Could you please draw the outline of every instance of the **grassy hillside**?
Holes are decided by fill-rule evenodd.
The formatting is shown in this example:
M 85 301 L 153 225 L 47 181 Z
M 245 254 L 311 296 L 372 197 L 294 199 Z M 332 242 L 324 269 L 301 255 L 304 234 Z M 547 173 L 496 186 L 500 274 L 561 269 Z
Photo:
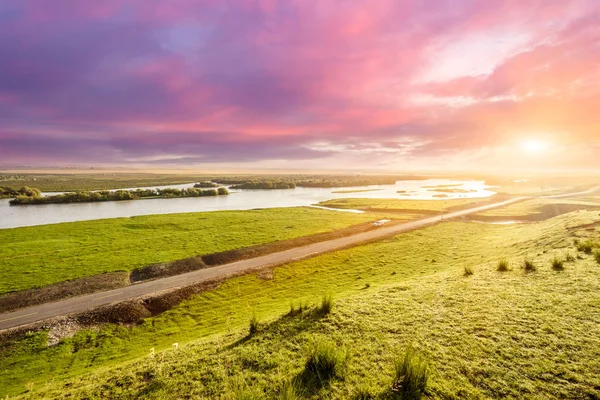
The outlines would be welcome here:
M 309 208 L 286 208 L 279 209 L 157 215 L 57 224 L 0 230 L 0 294 L 112 271 L 128 271 L 137 267 L 205 254 L 261 244 L 334 230 L 376 219 L 376 215 L 341 213 Z
M 599 266 L 591 255 L 581 253 L 582 259 L 565 263 L 562 271 L 554 271 L 549 263 L 554 256 L 564 258 L 567 250 L 574 256 L 573 238 L 587 236 L 598 237 L 598 229 L 589 230 L 589 224 L 600 221 L 597 212 L 578 212 L 535 224 L 506 226 L 452 222 L 397 236 L 393 239 L 325 255 L 276 268 L 273 272 L 230 279 L 217 289 L 194 297 L 169 311 L 131 327 L 108 326 L 83 331 L 53 347 L 46 347 L 47 332 L 37 332 L 0 350 L 0 395 L 23 393 L 30 397 L 134 398 L 164 398 L 168 392 L 171 397 L 239 398 L 244 392 L 255 392 L 272 399 L 283 386 L 290 391 L 291 380 L 307 398 L 366 398 L 389 397 L 394 359 L 406 346 L 413 344 L 431 364 L 429 395 L 434 398 L 592 398 L 599 395 L 600 303 Z M 321 388 L 305 384 L 303 370 L 313 341 L 326 341 L 348 351 L 349 357 L 330 382 Z M 336 298 L 333 313 L 323 317 L 307 311 L 292 317 L 281 317 L 294 305 L 316 303 L 328 292 Z M 257 334 L 245 340 L 249 318 L 254 314 L 262 323 Z M 538 267 L 536 272 L 526 273 L 520 267 L 526 256 Z M 510 262 L 510 272 L 496 272 L 496 264 L 503 256 Z M 474 276 L 463 276 L 466 265 L 474 270 Z
M 553 272 L 547 265 L 533 275 L 517 270 L 502 275 L 491 268 L 479 268 L 472 277 L 463 277 L 459 270 L 413 279 L 402 284 L 387 284 L 337 301 L 331 315 L 320 319 L 309 311 L 297 316 L 280 316 L 263 324 L 257 333 L 246 341 L 244 332 L 237 331 L 208 340 L 169 348 L 150 357 L 150 352 L 139 360 L 77 379 L 68 385 L 54 384 L 42 389 L 34 397 L 58 397 L 70 394 L 77 398 L 134 398 L 155 399 L 192 397 L 237 399 L 283 398 L 283 391 L 291 398 L 393 398 L 392 386 L 394 361 L 408 344 L 416 347 L 430 365 L 428 398 L 484 399 L 491 398 L 536 399 L 591 399 L 600 397 L 600 327 L 598 266 L 588 261 L 575 262 L 564 272 Z M 350 353 L 340 376 L 333 378 L 321 388 L 308 386 L 302 379 L 311 345 L 316 341 L 329 342 Z

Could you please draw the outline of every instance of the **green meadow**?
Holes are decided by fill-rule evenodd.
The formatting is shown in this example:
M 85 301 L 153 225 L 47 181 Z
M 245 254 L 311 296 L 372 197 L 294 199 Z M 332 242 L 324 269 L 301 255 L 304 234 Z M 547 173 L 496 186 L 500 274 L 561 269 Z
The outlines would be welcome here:
M 598 246 L 599 230 L 588 226 L 600 222 L 598 211 L 582 211 L 531 224 L 501 225 L 447 222 L 382 241 L 278 267 L 269 274 L 263 272 L 227 280 L 219 288 L 197 295 L 166 312 L 134 326 L 107 325 L 84 330 L 52 347 L 47 346 L 48 331 L 35 332 L 0 348 L 0 394 L 30 398 L 214 398 L 233 399 L 292 398 L 331 399 L 399 398 L 394 385 L 394 365 L 410 345 L 428 363 L 426 398 L 464 398 L 597 398 L 600 394 L 600 281 L 600 265 L 593 255 L 576 251 L 574 240 L 590 240 Z M 330 355 L 332 376 L 310 384 L 315 347 Z M 333 310 L 326 315 L 316 310 L 324 295 L 333 295 Z M 504 257 L 508 264 L 508 272 L 497 272 L 497 262 Z M 561 258 L 564 269 L 553 269 L 552 259 Z M 247 328 L 254 317 L 256 332 L 249 337 Z M 531 273 L 524 269 L 525 258 L 536 266 Z M 466 277 L 466 266 L 473 272 Z
M 280 209 L 241 211 L 227 211 L 144 216 L 57 224 L 0 230 L 0 294 L 20 290 L 39 287 L 58 282 L 115 271 L 128 271 L 140 267 L 189 257 L 279 241 L 339 229 L 377 219 L 377 215 L 345 213 L 309 208 L 286 208 Z
M 417 213 L 419 211 L 434 212 L 441 212 L 456 207 L 474 206 L 480 203 L 490 202 L 489 198 L 469 199 L 430 200 L 383 199 L 353 198 L 347 199 L 335 199 L 329 200 L 319 203 L 320 206 L 345 209 L 355 209 L 366 210 L 370 209 L 385 210 L 413 210 Z

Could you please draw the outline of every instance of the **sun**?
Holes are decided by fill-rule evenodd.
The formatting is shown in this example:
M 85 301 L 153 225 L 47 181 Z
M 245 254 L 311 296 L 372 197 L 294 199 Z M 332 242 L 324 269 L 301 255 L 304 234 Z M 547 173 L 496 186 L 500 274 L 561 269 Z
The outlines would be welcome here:
M 523 152 L 530 154 L 541 154 L 547 152 L 550 146 L 548 142 L 538 139 L 526 139 L 519 144 Z

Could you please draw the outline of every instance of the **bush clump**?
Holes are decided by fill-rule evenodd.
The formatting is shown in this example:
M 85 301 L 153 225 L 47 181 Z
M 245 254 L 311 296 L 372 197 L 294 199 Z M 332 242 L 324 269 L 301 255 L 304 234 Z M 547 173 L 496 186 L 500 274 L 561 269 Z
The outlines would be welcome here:
M 563 260 L 556 257 L 554 257 L 551 261 L 552 268 L 555 270 L 559 271 L 564 269 L 564 262 Z
M 465 266 L 464 269 L 464 276 L 470 276 L 474 274 L 473 268 L 469 266 Z
M 413 399 L 418 400 L 422 397 L 426 390 L 429 374 L 429 366 L 425 359 L 411 346 L 406 350 L 404 354 L 397 357 L 394 361 L 395 373 L 392 387 L 392 391 L 402 399 Z
M 599 252 L 598 250 L 594 252 L 594 258 L 597 263 L 600 264 L 600 250 Z
M 523 263 L 523 267 L 526 272 L 534 272 L 538 269 L 537 268 L 533 261 L 528 258 L 525 258 Z
M 330 313 L 333 307 L 333 300 L 332 296 L 330 294 L 323 296 L 323 297 L 319 306 L 317 307 L 316 312 L 317 314 L 322 316 L 326 315 Z
M 504 272 L 509 271 L 509 264 L 507 260 L 503 258 L 503 259 L 500 260 L 497 265 L 497 271 Z

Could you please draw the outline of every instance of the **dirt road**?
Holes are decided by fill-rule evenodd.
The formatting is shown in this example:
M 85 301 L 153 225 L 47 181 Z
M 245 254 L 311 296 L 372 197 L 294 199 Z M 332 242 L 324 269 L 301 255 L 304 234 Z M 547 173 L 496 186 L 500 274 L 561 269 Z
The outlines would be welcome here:
M 317 243 L 263 256 L 165 278 L 149 281 L 118 289 L 86 295 L 18 310 L 13 312 L 0 314 L 0 330 L 11 328 L 65 315 L 76 313 L 112 303 L 139 298 L 148 297 L 154 294 L 193 284 L 229 276 L 257 268 L 284 264 L 324 253 L 349 247 L 401 233 L 429 226 L 444 220 L 469 215 L 504 206 L 526 199 L 525 196 L 500 202 L 449 213 L 434 216 L 388 227 L 384 226 L 359 234 Z

